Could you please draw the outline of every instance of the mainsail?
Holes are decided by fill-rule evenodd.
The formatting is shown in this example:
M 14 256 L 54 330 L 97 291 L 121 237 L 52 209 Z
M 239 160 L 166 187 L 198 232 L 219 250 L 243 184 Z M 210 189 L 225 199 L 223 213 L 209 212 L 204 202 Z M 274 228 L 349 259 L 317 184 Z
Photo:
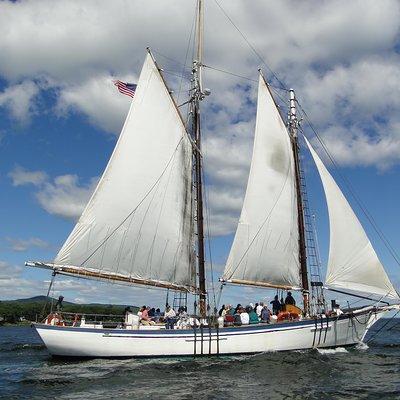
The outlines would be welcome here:
M 326 285 L 333 288 L 338 288 L 374 294 L 395 299 L 400 298 L 388 277 L 360 222 L 338 186 L 309 142 L 305 139 L 321 177 L 327 202 L 330 226 L 330 240 L 329 259 L 327 268 Z
M 97 277 L 137 283 L 191 290 L 195 285 L 195 274 L 192 261 L 193 247 L 192 206 L 192 148 L 187 132 L 174 102 L 152 57 L 148 54 L 142 69 L 130 110 L 111 158 L 96 189 L 78 222 L 54 261 L 54 265 L 58 270 L 86 277 Z
M 295 185 L 295 171 L 292 148 L 289 134 L 276 106 L 269 89 L 262 76 L 260 76 L 258 91 L 258 103 L 254 145 L 249 178 L 243 206 L 238 226 L 222 279 L 234 283 L 297 289 L 301 287 L 299 259 L 299 238 L 297 204 L 297 199 Z

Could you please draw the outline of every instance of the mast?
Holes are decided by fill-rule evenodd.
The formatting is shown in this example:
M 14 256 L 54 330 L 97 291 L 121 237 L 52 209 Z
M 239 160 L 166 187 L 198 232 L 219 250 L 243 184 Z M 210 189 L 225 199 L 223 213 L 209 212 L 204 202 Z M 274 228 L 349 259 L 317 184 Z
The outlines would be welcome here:
M 298 132 L 298 121 L 296 113 L 296 101 L 294 89 L 289 89 L 290 97 L 289 126 L 290 135 L 294 159 L 296 187 L 297 200 L 298 218 L 299 240 L 299 252 L 300 270 L 303 292 L 303 306 L 305 315 L 309 314 L 309 287 L 307 265 L 306 245 L 305 226 L 303 208 L 303 203 L 301 185 L 300 162 L 299 157 Z
M 194 150 L 194 156 L 195 170 L 194 175 L 196 191 L 197 219 L 197 246 L 198 270 L 199 309 L 201 317 L 206 317 L 206 291 L 205 268 L 204 233 L 203 206 L 202 179 L 201 133 L 200 106 L 200 102 L 205 96 L 202 89 L 202 79 L 201 75 L 202 69 L 203 37 L 203 0 L 197 0 L 196 44 L 196 58 L 193 62 L 193 96 L 192 101 L 193 123 L 193 135 L 196 146 Z

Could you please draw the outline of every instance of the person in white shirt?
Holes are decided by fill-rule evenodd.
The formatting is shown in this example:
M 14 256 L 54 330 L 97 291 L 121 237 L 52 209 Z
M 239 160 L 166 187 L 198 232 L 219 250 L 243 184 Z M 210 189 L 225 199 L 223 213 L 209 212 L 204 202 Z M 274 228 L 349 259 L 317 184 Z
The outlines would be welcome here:
M 242 309 L 242 313 L 241 311 L 240 316 L 242 325 L 246 325 L 249 324 L 249 315 L 245 309 Z
M 261 317 L 261 313 L 264 306 L 264 303 L 263 302 L 259 302 L 261 303 L 256 307 L 256 311 L 255 309 L 257 316 L 260 318 Z
M 164 320 L 166 325 L 166 329 L 174 329 L 174 325 L 176 321 L 176 313 L 173 308 L 171 308 L 168 304 L 164 313 Z

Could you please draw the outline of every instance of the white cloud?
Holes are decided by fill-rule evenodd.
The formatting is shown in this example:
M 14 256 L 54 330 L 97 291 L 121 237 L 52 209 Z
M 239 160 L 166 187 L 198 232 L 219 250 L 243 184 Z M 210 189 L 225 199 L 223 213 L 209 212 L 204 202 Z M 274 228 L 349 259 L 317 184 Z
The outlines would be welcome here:
M 110 133 L 119 134 L 125 117 L 128 111 L 131 99 L 118 93 L 113 83 L 114 78 L 110 75 L 100 75 L 90 78 L 81 84 L 67 86 L 61 90 L 56 109 L 59 114 L 66 114 L 70 111 L 75 111 L 80 112 L 87 116 L 92 124 Z M 129 82 L 135 82 L 138 80 L 133 77 L 120 77 L 119 78 Z
M 35 195 L 39 203 L 48 213 L 66 218 L 75 220 L 80 216 L 86 204 L 94 190 L 98 179 L 94 178 L 86 185 L 80 185 L 79 178 L 75 175 L 63 175 L 55 178 L 53 182 L 46 182 L 42 188 Z
M 252 2 L 219 0 L 249 40 L 288 84 L 294 86 L 300 99 L 321 132 L 332 153 L 339 162 L 347 165 L 376 166 L 383 170 L 400 162 L 399 116 L 400 62 L 395 50 L 399 37 L 400 6 L 397 0 L 367 1 L 356 0 L 310 1 L 306 2 L 253 0 Z M 55 88 L 57 95 L 56 112 L 61 115 L 77 112 L 86 115 L 90 123 L 108 132 L 118 133 L 129 105 L 129 99 L 117 93 L 111 82 L 113 76 L 136 80 L 147 44 L 174 59 L 183 61 L 193 16 L 195 2 L 183 0 L 165 3 L 154 0 L 140 2 L 136 0 L 107 2 L 97 0 L 77 1 L 27 0 L 13 3 L 0 2 L 0 73 L 14 88 L 16 81 L 28 85 L 41 76 L 46 82 L 46 88 Z M 239 214 L 248 172 L 254 127 L 256 84 L 205 69 L 205 84 L 212 89 L 212 96 L 204 103 L 205 161 L 210 191 L 210 204 L 214 232 L 225 233 L 232 232 Z M 257 79 L 257 67 L 261 63 L 222 14 L 214 2 L 206 2 L 205 63 Z M 70 176 L 63 182 L 45 180 L 37 194 L 38 201 L 48 212 L 73 218 L 78 214 L 92 189 L 91 185 L 80 185 L 77 177 Z M 15 104 L 2 100 L 15 118 L 37 112 L 32 106 L 33 93 L 25 103 Z M 158 61 L 166 68 L 179 72 L 182 68 L 155 52 Z M 179 86 L 178 80 L 165 74 L 176 90 Z
M 44 210 L 51 214 L 74 220 L 80 216 L 84 208 L 95 188 L 97 184 L 98 178 L 93 178 L 86 184 L 81 184 L 77 175 L 66 174 L 58 176 L 51 180 L 47 174 L 43 171 L 29 171 L 17 165 L 8 175 L 12 179 L 13 186 L 21 186 L 31 184 L 36 187 L 35 196 L 38 202 Z M 37 240 L 35 245 L 38 246 Z M 31 238 L 31 245 L 33 243 Z
M 23 81 L 22 83 L 10 86 L 0 93 L 0 107 L 4 107 L 8 109 L 12 118 L 22 123 L 26 123 L 35 112 L 35 106 L 33 102 L 34 98 L 39 94 L 39 88 L 33 81 Z
M 42 171 L 30 171 L 25 169 L 20 166 L 16 166 L 13 170 L 9 172 L 8 176 L 12 179 L 13 186 L 20 186 L 24 185 L 31 184 L 35 186 L 39 186 L 43 184 L 48 178 L 47 174 Z
M 19 252 L 23 252 L 33 247 L 42 249 L 46 249 L 50 247 L 49 243 L 39 238 L 33 237 L 32 237 L 28 239 L 21 239 L 9 238 L 9 237 L 5 239 L 9 242 L 10 246 L 13 251 Z

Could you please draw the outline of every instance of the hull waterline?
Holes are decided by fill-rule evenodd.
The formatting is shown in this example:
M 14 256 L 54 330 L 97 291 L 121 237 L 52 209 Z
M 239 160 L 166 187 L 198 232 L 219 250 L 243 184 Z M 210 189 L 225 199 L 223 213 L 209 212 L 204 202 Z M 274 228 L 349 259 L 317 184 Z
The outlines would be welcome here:
M 213 355 L 245 354 L 265 352 L 338 347 L 353 345 L 362 342 L 369 328 L 389 310 L 371 309 L 331 318 L 322 318 L 275 324 L 262 324 L 228 328 L 212 329 L 206 327 L 194 329 L 175 330 L 155 329 L 141 329 L 137 330 L 93 328 L 83 327 L 64 327 L 41 324 L 33 324 L 51 355 L 65 357 L 105 357 L 109 358 L 128 357 L 151 357 Z

